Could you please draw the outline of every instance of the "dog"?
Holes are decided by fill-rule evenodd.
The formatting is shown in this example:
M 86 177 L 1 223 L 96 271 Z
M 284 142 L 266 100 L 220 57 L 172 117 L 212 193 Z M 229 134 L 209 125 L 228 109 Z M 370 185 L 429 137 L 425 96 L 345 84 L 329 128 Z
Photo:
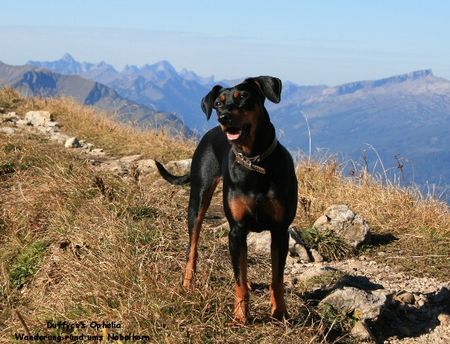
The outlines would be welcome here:
M 246 79 L 236 86 L 225 88 L 219 85 L 214 86 L 201 102 L 201 107 L 209 121 L 213 110 L 216 110 L 219 125 L 207 132 L 200 141 L 193 155 L 190 173 L 184 176 L 173 176 L 160 163 L 155 162 L 162 177 L 173 184 L 191 183 L 188 211 L 188 220 L 189 242 L 187 250 L 187 263 L 184 271 L 183 286 L 191 289 L 196 268 L 198 243 L 202 223 L 217 184 L 223 179 L 223 201 L 224 211 L 229 224 L 229 248 L 235 283 L 234 320 L 237 324 L 246 324 L 249 316 L 249 290 L 247 276 L 247 234 L 251 231 L 261 232 L 268 229 L 271 234 L 271 252 L 272 276 L 270 288 L 271 317 L 278 319 L 288 318 L 284 296 L 283 278 L 289 239 L 288 228 L 295 216 L 297 207 L 297 182 L 293 160 L 290 154 L 277 140 L 275 129 L 264 106 L 265 98 L 276 104 L 280 102 L 282 83 L 278 78 L 267 76 L 261 76 Z

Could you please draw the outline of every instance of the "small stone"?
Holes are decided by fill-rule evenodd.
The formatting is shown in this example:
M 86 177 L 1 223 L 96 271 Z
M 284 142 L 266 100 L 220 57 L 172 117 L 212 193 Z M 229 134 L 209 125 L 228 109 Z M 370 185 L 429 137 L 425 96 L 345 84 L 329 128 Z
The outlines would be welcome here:
M 415 300 L 415 298 L 413 294 L 409 292 L 402 292 L 400 293 L 393 298 L 396 299 L 401 302 L 407 304 L 414 304 Z
M 16 131 L 17 130 L 11 127 L 2 127 L 1 129 L 0 127 L 0 132 L 1 132 L 7 135 L 14 135 Z
M 28 120 L 22 119 L 20 119 L 16 121 L 16 125 L 19 126 L 26 126 L 30 125 L 30 122 Z
M 103 149 L 99 148 L 96 148 L 89 151 L 89 154 L 97 156 L 105 156 L 106 154 Z
M 446 313 L 440 313 L 437 318 L 442 326 L 446 327 L 450 327 L 450 315 Z
M 419 307 L 423 307 L 425 305 L 425 301 L 421 299 L 417 301 L 417 303 Z
M 314 262 L 323 262 L 324 260 L 324 259 L 320 253 L 316 250 L 315 249 L 311 249 L 310 251 Z
M 20 119 L 15 112 L 8 112 L 10 113 L 0 115 L 0 123 L 5 123 L 9 122 L 11 123 L 15 123 Z
M 304 245 L 300 244 L 296 244 L 294 248 L 295 255 L 299 257 L 299 259 L 306 262 L 310 262 L 311 260 L 307 250 Z
M 354 326 L 351 331 L 351 335 L 356 339 L 361 342 L 368 343 L 375 343 L 375 339 L 369 328 L 365 322 L 363 321 L 358 321 Z
M 66 148 L 79 148 L 80 146 L 80 144 L 77 138 L 75 137 L 71 137 L 66 140 L 64 145 L 65 145 Z
M 259 253 L 266 254 L 270 254 L 271 239 L 271 235 L 270 231 L 265 231 L 258 233 L 254 232 L 250 232 L 247 237 L 247 244 L 249 248 Z

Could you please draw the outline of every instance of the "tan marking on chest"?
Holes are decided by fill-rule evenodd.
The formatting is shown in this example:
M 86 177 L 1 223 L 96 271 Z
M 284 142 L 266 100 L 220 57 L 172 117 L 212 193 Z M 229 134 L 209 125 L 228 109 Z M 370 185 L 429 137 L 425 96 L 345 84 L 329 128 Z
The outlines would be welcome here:
M 254 201 L 252 198 L 245 196 L 241 196 L 230 199 L 228 203 L 231 213 L 235 221 L 242 221 L 245 215 L 248 214 L 252 214 L 254 205 Z

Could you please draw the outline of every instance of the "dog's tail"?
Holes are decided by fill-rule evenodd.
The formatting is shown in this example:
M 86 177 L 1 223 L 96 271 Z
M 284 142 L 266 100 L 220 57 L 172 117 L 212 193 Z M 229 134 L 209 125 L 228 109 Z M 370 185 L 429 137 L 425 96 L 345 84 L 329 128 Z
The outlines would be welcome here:
M 173 175 L 165 169 L 165 168 L 162 164 L 155 160 L 155 163 L 158 170 L 161 176 L 167 181 L 172 184 L 178 185 L 182 185 L 187 184 L 190 182 L 190 175 L 189 173 L 185 175 L 181 176 L 177 176 Z

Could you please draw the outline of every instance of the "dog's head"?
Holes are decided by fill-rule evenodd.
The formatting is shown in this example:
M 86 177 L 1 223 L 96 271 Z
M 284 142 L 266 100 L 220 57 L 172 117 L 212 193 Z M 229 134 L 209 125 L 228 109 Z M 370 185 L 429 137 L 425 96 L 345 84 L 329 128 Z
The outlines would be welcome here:
M 280 99 L 282 85 L 280 79 L 268 76 L 259 76 L 261 77 L 248 78 L 243 82 L 231 88 L 224 88 L 219 85 L 214 86 L 210 92 L 202 99 L 201 106 L 209 121 L 213 108 L 217 113 L 219 124 L 230 142 L 235 143 L 244 143 L 250 139 L 254 134 L 258 122 L 265 113 L 264 102 L 266 98 L 275 103 L 279 103 Z

